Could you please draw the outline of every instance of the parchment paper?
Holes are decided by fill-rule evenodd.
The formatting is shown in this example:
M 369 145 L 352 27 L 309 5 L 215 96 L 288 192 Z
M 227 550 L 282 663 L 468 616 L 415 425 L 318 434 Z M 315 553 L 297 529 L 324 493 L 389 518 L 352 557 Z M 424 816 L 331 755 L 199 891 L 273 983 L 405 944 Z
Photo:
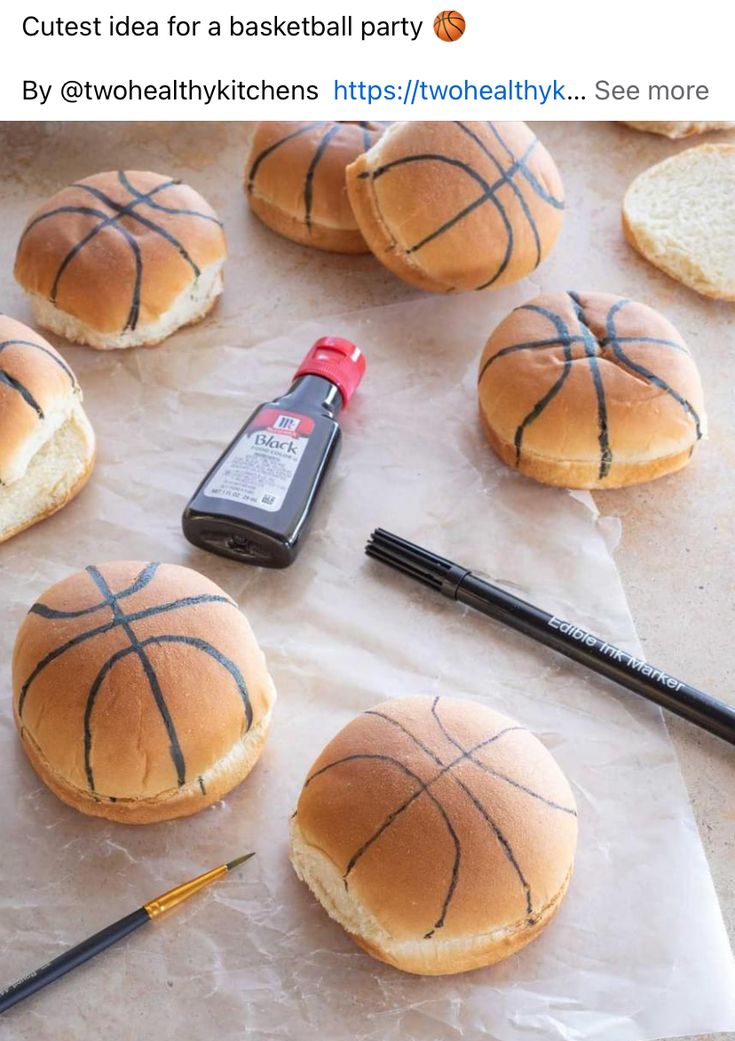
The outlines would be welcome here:
M 487 620 L 448 603 L 363 557 L 363 544 L 373 526 L 383 525 L 511 584 L 514 590 L 638 654 L 639 646 L 611 554 L 616 525 L 599 523 L 590 498 L 534 485 L 501 465 L 486 445 L 477 423 L 474 387 L 477 357 L 490 327 L 530 293 L 522 285 L 497 297 L 468 296 L 395 305 L 291 329 L 289 334 L 247 350 L 185 333 L 161 348 L 106 355 L 65 348 L 82 384 L 100 442 L 98 466 L 88 490 L 62 513 L 1 548 L 3 598 L 0 845 L 2 852 L 0 980 L 9 982 L 172 885 L 252 847 L 258 856 L 241 871 L 2 1018 L 1 1041 L 88 1039 L 287 1039 L 291 1041 L 450 1041 L 595 1038 L 624 1041 L 735 1028 L 735 973 L 708 869 L 660 711 Z M 287 860 L 287 821 L 308 768 L 325 742 L 356 713 L 381 700 L 413 692 L 474 697 L 521 719 L 540 736 L 568 773 L 581 811 L 577 875 L 557 919 L 533 945 L 496 967 L 446 979 L 410 978 L 360 952 L 296 880 Z M 51 583 L 88 563 L 119 557 L 176 561 L 194 566 L 221 584 L 246 610 L 267 655 L 280 694 L 270 741 L 252 776 L 222 803 L 192 818 L 138 829 L 86 818 L 54 799 L 25 762 L 11 718 L 8 667 L 15 630 L 29 604 Z M 369 365 L 366 380 L 344 418 L 344 446 L 299 561 L 285 572 L 260 571 L 192 549 L 180 535 L 179 514 L 198 481 L 256 404 L 282 390 L 312 339 L 327 332 L 351 337 L 365 349 Z

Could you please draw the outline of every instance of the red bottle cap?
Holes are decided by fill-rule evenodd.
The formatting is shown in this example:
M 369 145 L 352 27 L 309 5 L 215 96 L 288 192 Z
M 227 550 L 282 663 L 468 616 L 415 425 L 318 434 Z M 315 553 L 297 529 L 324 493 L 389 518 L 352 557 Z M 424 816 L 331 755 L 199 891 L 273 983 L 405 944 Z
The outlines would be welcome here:
M 366 359 L 358 347 L 348 340 L 338 337 L 324 337 L 316 341 L 303 360 L 293 378 L 308 374 L 320 376 L 334 383 L 340 391 L 343 401 L 343 406 L 347 406 L 354 392 L 360 384 L 366 368 Z

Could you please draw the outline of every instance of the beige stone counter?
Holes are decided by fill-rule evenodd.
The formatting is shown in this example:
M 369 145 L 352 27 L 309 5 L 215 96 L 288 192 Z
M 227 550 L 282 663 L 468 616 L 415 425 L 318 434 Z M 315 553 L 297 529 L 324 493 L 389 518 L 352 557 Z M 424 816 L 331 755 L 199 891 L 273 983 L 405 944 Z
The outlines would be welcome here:
M 664 311 L 682 331 L 701 365 L 711 432 L 685 472 L 639 488 L 597 495 L 600 512 L 621 517 L 624 536 L 616 556 L 648 660 L 735 704 L 730 636 L 735 628 L 735 601 L 733 595 L 735 516 L 735 384 L 730 375 L 735 355 L 735 306 L 702 299 L 654 270 L 628 247 L 621 234 L 619 206 L 624 187 L 635 174 L 657 160 L 689 146 L 692 142 L 671 142 L 612 124 L 538 124 L 535 129 L 559 162 L 566 186 L 569 216 L 555 255 L 534 275 L 534 284 L 546 288 L 602 289 L 639 298 Z M 226 295 L 207 326 L 186 332 L 189 337 L 211 336 L 213 328 L 224 338 L 244 344 L 255 343 L 299 321 L 346 310 L 376 306 L 417 296 L 369 257 L 344 257 L 311 251 L 278 238 L 250 217 L 240 185 L 248 127 L 242 124 L 10 124 L 0 125 L 0 282 L 2 311 L 28 321 L 28 308 L 11 275 L 15 245 L 27 214 L 51 192 L 79 177 L 110 168 L 151 169 L 183 177 L 203 191 L 225 219 L 230 245 Z M 670 731 L 678 751 L 730 934 L 735 940 L 735 886 L 732 869 L 735 847 L 735 750 L 678 720 L 670 720 Z

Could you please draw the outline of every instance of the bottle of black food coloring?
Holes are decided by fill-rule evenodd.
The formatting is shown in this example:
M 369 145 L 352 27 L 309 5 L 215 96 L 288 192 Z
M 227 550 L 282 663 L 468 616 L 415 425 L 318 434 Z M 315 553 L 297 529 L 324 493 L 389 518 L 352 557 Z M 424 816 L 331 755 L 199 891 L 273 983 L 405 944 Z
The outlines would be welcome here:
M 353 343 L 337 337 L 318 339 L 297 370 L 287 393 L 258 407 L 199 486 L 183 513 L 182 524 L 186 539 L 201 548 L 256 566 L 280 568 L 290 565 L 299 551 L 320 487 L 339 446 L 341 433 L 337 417 L 360 383 L 366 367 L 364 355 Z

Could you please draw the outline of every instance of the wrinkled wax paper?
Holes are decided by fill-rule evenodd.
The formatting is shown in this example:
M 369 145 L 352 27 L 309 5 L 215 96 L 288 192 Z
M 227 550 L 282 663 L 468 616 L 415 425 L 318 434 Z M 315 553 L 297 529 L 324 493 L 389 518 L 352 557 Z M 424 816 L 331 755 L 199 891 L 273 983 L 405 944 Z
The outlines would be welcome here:
M 615 524 L 600 524 L 590 498 L 536 485 L 501 465 L 484 442 L 476 416 L 475 367 L 486 333 L 528 288 L 493 298 L 468 296 L 395 305 L 304 327 L 250 349 L 184 335 L 164 347 L 105 355 L 69 348 L 100 442 L 98 466 L 88 490 L 62 513 L 1 548 L 4 622 L 2 629 L 0 979 L 8 982 L 172 885 L 249 849 L 256 859 L 164 920 L 149 927 L 1 1019 L 1 1041 L 104 1039 L 288 1039 L 292 1041 L 449 1041 L 590 1038 L 621 1041 L 735 1028 L 735 974 L 713 887 L 675 758 L 659 710 L 532 643 L 365 559 L 362 547 L 373 526 L 384 526 L 489 574 L 525 596 L 633 652 L 641 653 L 611 553 Z M 412 977 L 380 964 L 355 947 L 296 879 L 287 860 L 287 822 L 308 768 L 326 741 L 358 712 L 385 698 L 421 693 L 474 698 L 522 720 L 540 736 L 570 777 L 581 814 L 577 872 L 558 918 L 534 944 L 496 967 L 446 979 Z M 11 717 L 8 667 L 15 628 L 32 601 L 50 584 L 88 563 L 118 557 L 175 561 L 204 571 L 242 604 L 266 653 L 280 694 L 269 744 L 251 777 L 221 803 L 193 817 L 139 829 L 87 818 L 61 804 L 40 782 L 22 755 Z M 255 405 L 282 390 L 311 341 L 327 332 L 353 338 L 368 354 L 368 376 L 344 417 L 344 444 L 299 561 L 285 572 L 261 571 L 194 550 L 181 536 L 179 518 L 189 494 Z

